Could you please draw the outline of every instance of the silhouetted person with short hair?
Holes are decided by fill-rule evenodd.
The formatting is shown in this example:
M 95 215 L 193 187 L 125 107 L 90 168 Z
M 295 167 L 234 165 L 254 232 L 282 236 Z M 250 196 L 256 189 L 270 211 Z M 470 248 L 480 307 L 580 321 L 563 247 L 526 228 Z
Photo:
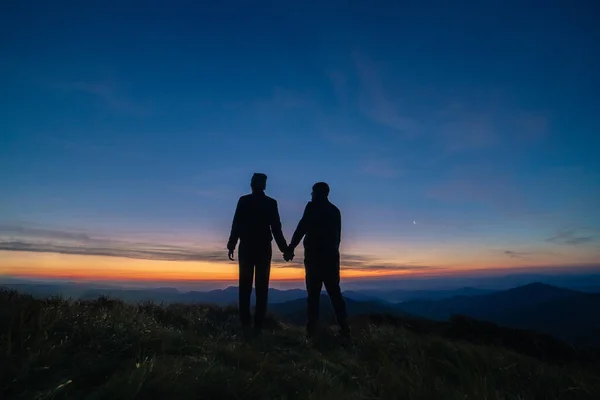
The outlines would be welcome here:
M 341 214 L 338 208 L 328 200 L 329 186 L 324 182 L 317 182 L 312 189 L 312 201 L 308 202 L 285 255 L 286 259 L 291 259 L 296 248 L 304 236 L 305 259 L 304 257 L 306 287 L 308 296 L 307 301 L 307 332 L 310 337 L 315 333 L 318 327 L 319 311 L 319 303 L 322 286 L 324 285 L 333 306 L 342 335 L 349 336 L 349 328 L 347 322 L 346 305 L 340 289 L 340 255 L 339 248 L 341 240 Z
M 244 328 L 250 327 L 251 318 L 250 305 L 253 280 L 255 280 L 255 288 L 256 304 L 254 318 L 254 327 L 256 334 L 260 332 L 267 308 L 269 283 L 272 254 L 272 239 L 274 238 L 282 253 L 287 250 L 287 244 L 283 235 L 277 201 L 265 195 L 267 175 L 260 173 L 254 173 L 251 182 L 252 193 L 241 197 L 238 202 L 233 220 L 230 237 L 227 245 L 229 259 L 233 261 L 233 254 L 239 238 L 240 244 L 238 252 L 239 264 L 239 310 L 241 323 Z

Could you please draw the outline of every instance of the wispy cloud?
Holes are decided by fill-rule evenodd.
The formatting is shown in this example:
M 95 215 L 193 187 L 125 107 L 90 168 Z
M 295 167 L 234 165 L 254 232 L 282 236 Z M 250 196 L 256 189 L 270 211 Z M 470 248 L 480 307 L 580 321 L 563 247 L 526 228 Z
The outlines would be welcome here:
M 69 240 L 89 241 L 91 239 L 88 234 L 84 233 L 63 231 L 59 230 L 35 228 L 13 225 L 0 225 L 0 237 L 4 235 L 23 236 L 39 238 L 49 238 Z
M 156 243 L 144 243 L 122 240 L 115 240 L 82 233 L 48 229 L 43 229 L 4 225 L 0 227 L 0 251 L 14 251 L 44 253 L 52 253 L 74 255 L 101 256 L 151 260 L 174 261 L 188 261 L 230 263 L 225 249 L 217 248 L 206 248 Z M 341 254 L 341 261 L 342 269 L 346 270 L 376 272 L 411 272 L 438 270 L 443 268 L 407 262 L 397 263 L 367 255 L 353 254 Z M 304 268 L 302 257 L 295 258 L 292 262 L 286 263 L 274 256 L 273 267 Z
M 562 254 L 552 251 L 544 250 L 532 248 L 533 249 L 527 251 L 519 250 L 506 249 L 502 250 L 491 250 L 491 252 L 498 254 L 511 258 L 518 259 L 534 259 L 535 257 L 544 255 L 547 256 L 560 257 Z
M 416 120 L 406 113 L 402 111 L 401 105 L 388 94 L 375 64 L 361 53 L 357 52 L 354 55 L 356 71 L 358 75 L 360 88 L 358 101 L 360 110 L 367 116 L 378 123 L 402 134 L 408 136 L 414 136 L 417 132 L 419 125 Z
M 396 132 L 406 138 L 418 138 L 427 140 L 445 157 L 456 153 L 493 148 L 500 146 L 507 148 L 517 145 L 540 140 L 545 137 L 550 127 L 550 120 L 544 112 L 517 109 L 506 99 L 490 93 L 475 93 L 459 98 L 439 98 L 424 90 L 414 89 L 409 96 L 397 88 L 397 82 L 392 74 L 387 74 L 364 53 L 354 52 L 354 67 L 358 82 L 357 101 L 359 111 L 371 121 Z M 347 99 L 348 85 L 345 75 L 338 73 L 331 77 L 333 89 L 339 99 L 343 99 L 343 104 L 350 104 Z M 346 93 L 343 98 L 339 93 Z
M 409 272 L 421 272 L 439 270 L 445 270 L 445 267 L 424 265 L 416 262 L 391 262 L 387 260 L 383 260 L 377 257 L 369 255 L 363 255 L 352 253 L 341 253 L 341 269 L 351 271 L 379 272 L 383 272 L 387 273 L 396 271 L 400 273 Z M 281 266 L 296 268 L 304 268 L 303 261 L 298 257 L 292 261 Z
M 46 229 L 6 225 L 0 225 L 0 250 L 7 251 L 20 251 L 82 255 L 106 256 L 154 260 L 185 261 L 227 261 L 227 256 L 222 249 L 206 249 L 159 243 L 144 243 L 94 235 L 89 233 L 74 232 L 52 229 Z
M 360 84 L 359 98 L 358 102 L 360 111 L 371 120 L 395 131 L 408 138 L 421 137 L 429 140 L 446 153 L 450 153 L 493 146 L 498 143 L 498 135 L 494 128 L 492 117 L 484 112 L 467 108 L 464 104 L 455 101 L 449 102 L 443 109 L 436 110 L 429 104 L 421 110 L 420 120 L 402 107 L 403 101 L 406 102 L 402 93 L 392 95 L 384 83 L 386 79 L 379 71 L 376 65 L 365 56 L 356 52 L 355 57 L 356 69 Z
M 148 109 L 140 104 L 129 99 L 118 90 L 114 84 L 108 82 L 96 81 L 77 81 L 75 82 L 62 82 L 57 85 L 62 89 L 68 91 L 85 93 L 99 99 L 113 109 L 122 112 L 138 116 L 143 116 L 148 114 Z
M 505 254 L 511 258 L 525 258 L 531 253 L 524 252 L 520 252 L 509 250 L 505 250 L 504 253 Z
M 570 245 L 574 245 L 574 246 L 592 242 L 597 238 L 591 234 L 584 235 L 586 234 L 581 233 L 574 229 L 570 230 L 563 230 L 554 236 L 546 239 L 547 242 L 558 244 Z
M 455 102 L 451 102 L 447 107 L 437 112 L 430 122 L 434 125 L 430 128 L 446 153 L 453 153 L 466 150 L 478 149 L 490 147 L 497 145 L 500 141 L 500 137 L 495 127 L 493 116 L 489 113 L 484 111 L 471 109 L 462 103 Z
M 0 244 L 0 250 L 7 251 L 18 251 L 52 253 L 76 255 L 103 256 L 127 258 L 153 260 L 176 261 L 214 261 L 223 262 L 227 260 L 227 256 L 224 251 L 214 250 L 196 250 L 182 247 L 161 245 L 151 246 L 122 242 L 113 242 L 109 245 L 105 244 L 104 245 L 93 243 L 87 245 L 65 244 L 59 244 L 35 242 L 9 241 L 2 241 Z

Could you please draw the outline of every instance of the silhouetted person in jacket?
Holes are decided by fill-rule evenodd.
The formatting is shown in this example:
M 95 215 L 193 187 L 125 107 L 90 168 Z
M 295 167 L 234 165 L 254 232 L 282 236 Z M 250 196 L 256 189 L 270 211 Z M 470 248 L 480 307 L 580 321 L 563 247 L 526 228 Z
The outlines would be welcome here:
M 306 206 L 302 217 L 294 233 L 288 250 L 285 254 L 286 259 L 292 259 L 294 251 L 304 236 L 305 259 L 304 257 L 306 287 L 308 296 L 307 303 L 307 332 L 310 337 L 316 332 L 318 326 L 319 312 L 319 303 L 322 286 L 324 285 L 333 306 L 342 335 L 349 336 L 349 329 L 347 324 L 346 305 L 340 289 L 340 255 L 339 248 L 341 240 L 341 214 L 338 208 L 328 200 L 329 186 L 324 182 L 317 182 L 312 189 L 312 200 Z
M 269 281 L 272 255 L 272 243 L 273 236 L 282 253 L 286 251 L 287 244 L 282 232 L 282 226 L 279 215 L 277 201 L 265 195 L 267 175 L 255 173 L 252 178 L 251 183 L 252 193 L 241 197 L 238 202 L 233 220 L 231 232 L 227 246 L 229 259 L 233 261 L 233 254 L 239 238 L 240 244 L 238 252 L 239 264 L 239 308 L 241 324 L 245 328 L 249 327 L 251 321 L 250 304 L 253 280 L 255 274 L 255 289 L 256 303 L 254 319 L 254 328 L 256 333 L 260 332 L 265 314 L 267 309 Z

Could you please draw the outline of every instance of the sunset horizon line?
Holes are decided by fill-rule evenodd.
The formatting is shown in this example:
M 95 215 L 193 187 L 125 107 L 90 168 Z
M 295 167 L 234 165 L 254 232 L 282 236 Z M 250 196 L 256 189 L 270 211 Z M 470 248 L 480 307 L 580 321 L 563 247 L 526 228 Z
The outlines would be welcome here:
M 344 279 L 352 282 L 402 279 L 406 280 L 436 278 L 492 278 L 510 275 L 550 275 L 554 274 L 569 275 L 589 274 L 600 273 L 600 264 L 575 264 L 568 266 L 551 266 L 490 268 L 462 269 L 461 270 L 440 268 L 439 270 L 426 272 L 406 272 L 402 273 L 392 272 L 379 272 L 360 274 L 348 269 L 342 269 L 341 274 Z M 190 277 L 172 277 L 150 274 L 117 273 L 111 276 L 69 271 L 45 271 L 46 273 L 39 271 L 21 271 L 0 269 L 0 279 L 5 278 L 17 280 L 32 280 L 44 282 L 51 282 L 55 281 L 79 283 L 134 284 L 159 284 L 163 285 L 237 283 L 238 281 L 237 271 L 225 272 L 221 276 L 200 277 L 188 275 Z M 304 270 L 300 268 L 294 268 L 298 273 L 293 276 L 275 276 L 271 278 L 271 282 L 284 283 L 302 283 L 304 279 Z

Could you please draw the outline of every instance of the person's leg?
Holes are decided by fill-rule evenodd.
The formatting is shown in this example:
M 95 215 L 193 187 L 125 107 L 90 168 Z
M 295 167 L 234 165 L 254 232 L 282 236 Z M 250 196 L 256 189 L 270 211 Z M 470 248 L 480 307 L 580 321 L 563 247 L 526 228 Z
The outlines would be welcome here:
M 305 257 L 305 278 L 307 294 L 307 323 L 306 328 L 309 335 L 314 334 L 318 327 L 319 317 L 320 297 L 322 286 L 322 280 L 319 272 L 318 265 L 315 264 L 315 260 Z
M 257 259 L 256 265 L 255 286 L 256 305 L 254 319 L 254 325 L 257 330 L 261 330 L 268 304 L 268 294 L 270 274 L 272 254 L 271 244 L 269 242 L 269 246 Z
M 249 326 L 251 321 L 250 305 L 254 272 L 254 261 L 250 254 L 247 254 L 241 247 L 238 254 L 239 262 L 239 315 L 242 326 Z
M 337 320 L 343 334 L 349 333 L 349 329 L 347 321 L 347 315 L 346 304 L 341 291 L 340 284 L 340 272 L 339 253 L 335 253 L 327 256 L 326 260 L 326 264 L 322 266 L 324 274 L 323 279 L 325 287 L 335 312 Z

